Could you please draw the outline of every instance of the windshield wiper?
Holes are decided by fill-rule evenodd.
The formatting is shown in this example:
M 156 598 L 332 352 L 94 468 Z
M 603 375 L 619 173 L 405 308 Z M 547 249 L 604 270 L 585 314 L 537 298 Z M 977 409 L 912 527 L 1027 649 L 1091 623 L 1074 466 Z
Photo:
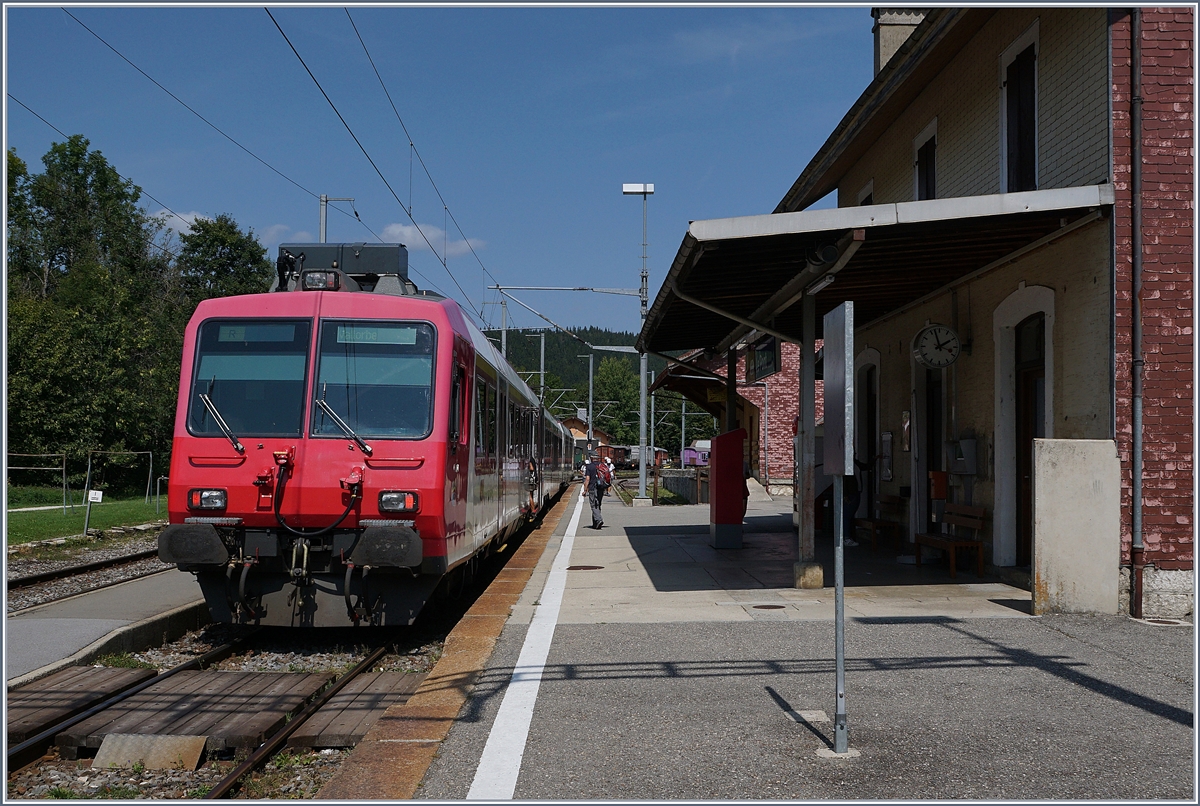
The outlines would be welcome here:
M 322 393 L 322 397 L 315 400 L 317 404 L 334 422 L 344 433 L 347 437 L 354 441 L 363 453 L 368 456 L 372 455 L 372 448 L 358 435 L 354 431 L 324 400 L 325 389 L 323 388 Z
M 226 423 L 214 404 L 212 402 L 208 393 L 200 393 L 199 397 L 214 421 L 227 439 L 231 442 L 235 450 L 239 453 L 245 453 L 245 448 Z

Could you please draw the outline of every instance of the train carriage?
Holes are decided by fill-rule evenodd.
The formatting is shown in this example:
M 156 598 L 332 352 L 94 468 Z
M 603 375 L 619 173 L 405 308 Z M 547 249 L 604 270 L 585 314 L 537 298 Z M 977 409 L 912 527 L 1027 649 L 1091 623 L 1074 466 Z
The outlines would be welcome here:
M 215 621 L 292 627 L 411 624 L 437 587 L 451 577 L 466 578 L 479 557 L 492 551 L 565 486 L 571 474 L 570 436 L 453 300 L 417 290 L 407 277 L 407 252 L 400 244 L 290 244 L 280 247 L 279 278 L 267 293 L 202 301 L 186 328 L 169 485 L 169 524 L 159 539 L 160 558 L 196 575 Z

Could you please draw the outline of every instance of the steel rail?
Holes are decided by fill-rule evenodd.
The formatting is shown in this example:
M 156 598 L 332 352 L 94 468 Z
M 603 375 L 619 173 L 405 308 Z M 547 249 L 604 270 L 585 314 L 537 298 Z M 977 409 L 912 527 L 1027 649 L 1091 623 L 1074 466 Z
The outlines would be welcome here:
M 347 684 L 355 678 L 368 670 L 387 653 L 387 645 L 376 649 L 366 658 L 339 679 L 286 724 L 283 729 L 274 734 L 261 745 L 241 764 L 208 791 L 203 799 L 222 799 L 231 793 L 240 779 L 276 752 L 291 734 L 302 725 Z
M 7 579 L 7 587 L 10 591 L 96 571 L 103 570 L 152 558 L 158 556 L 158 549 L 154 548 L 119 557 L 66 567 L 41 573 Z
M 10 773 L 39 759 L 50 746 L 57 734 L 110 707 L 180 672 L 198 669 L 225 658 L 234 653 L 249 635 L 215 648 L 200 656 L 172 668 L 50 727 L 21 743 L 7 750 L 7 768 Z

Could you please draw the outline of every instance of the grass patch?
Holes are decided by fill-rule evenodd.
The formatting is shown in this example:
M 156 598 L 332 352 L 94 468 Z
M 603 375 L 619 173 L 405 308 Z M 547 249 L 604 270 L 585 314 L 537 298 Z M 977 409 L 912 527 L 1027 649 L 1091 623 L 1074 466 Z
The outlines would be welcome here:
M 130 800 L 138 798 L 142 793 L 138 786 L 122 785 L 113 786 L 105 785 L 98 788 L 92 797 L 99 799 Z
M 139 668 L 156 669 L 156 665 L 134 658 L 130 653 L 122 653 L 120 654 L 111 654 L 100 657 L 93 661 L 94 665 L 117 668 Z
M 47 797 L 51 799 L 79 799 L 84 796 L 76 793 L 68 787 L 56 786 L 47 791 Z
M 8 513 L 7 544 L 14 545 L 35 541 L 83 534 L 86 506 L 77 505 L 72 512 L 70 508 L 64 516 L 61 509 Z M 148 505 L 144 501 L 144 496 L 132 499 L 107 501 L 92 506 L 89 529 L 108 529 L 116 526 L 137 525 L 166 518 L 165 506 L 161 514 L 156 514 L 153 497 Z
M 660 505 L 682 505 L 690 503 L 687 499 L 674 493 L 664 487 L 660 486 L 658 492 L 657 503 Z
M 63 505 L 63 494 L 60 486 L 20 486 L 6 485 L 8 507 L 13 508 L 37 506 Z M 82 491 L 78 489 L 69 489 L 68 494 L 68 506 L 72 502 L 78 504 L 84 500 Z

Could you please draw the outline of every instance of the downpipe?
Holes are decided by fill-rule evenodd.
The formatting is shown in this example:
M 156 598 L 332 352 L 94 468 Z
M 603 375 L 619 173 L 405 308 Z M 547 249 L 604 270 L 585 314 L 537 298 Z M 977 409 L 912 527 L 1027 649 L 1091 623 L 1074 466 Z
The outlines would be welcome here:
M 1131 492 L 1132 496 L 1130 610 L 1132 617 L 1143 618 L 1143 581 L 1144 559 L 1143 526 L 1143 378 L 1144 371 L 1142 312 L 1143 254 L 1142 169 L 1142 126 L 1141 31 L 1142 23 L 1140 7 L 1131 9 L 1131 169 L 1132 273 L 1133 277 L 1131 350 L 1132 354 L 1132 399 Z

